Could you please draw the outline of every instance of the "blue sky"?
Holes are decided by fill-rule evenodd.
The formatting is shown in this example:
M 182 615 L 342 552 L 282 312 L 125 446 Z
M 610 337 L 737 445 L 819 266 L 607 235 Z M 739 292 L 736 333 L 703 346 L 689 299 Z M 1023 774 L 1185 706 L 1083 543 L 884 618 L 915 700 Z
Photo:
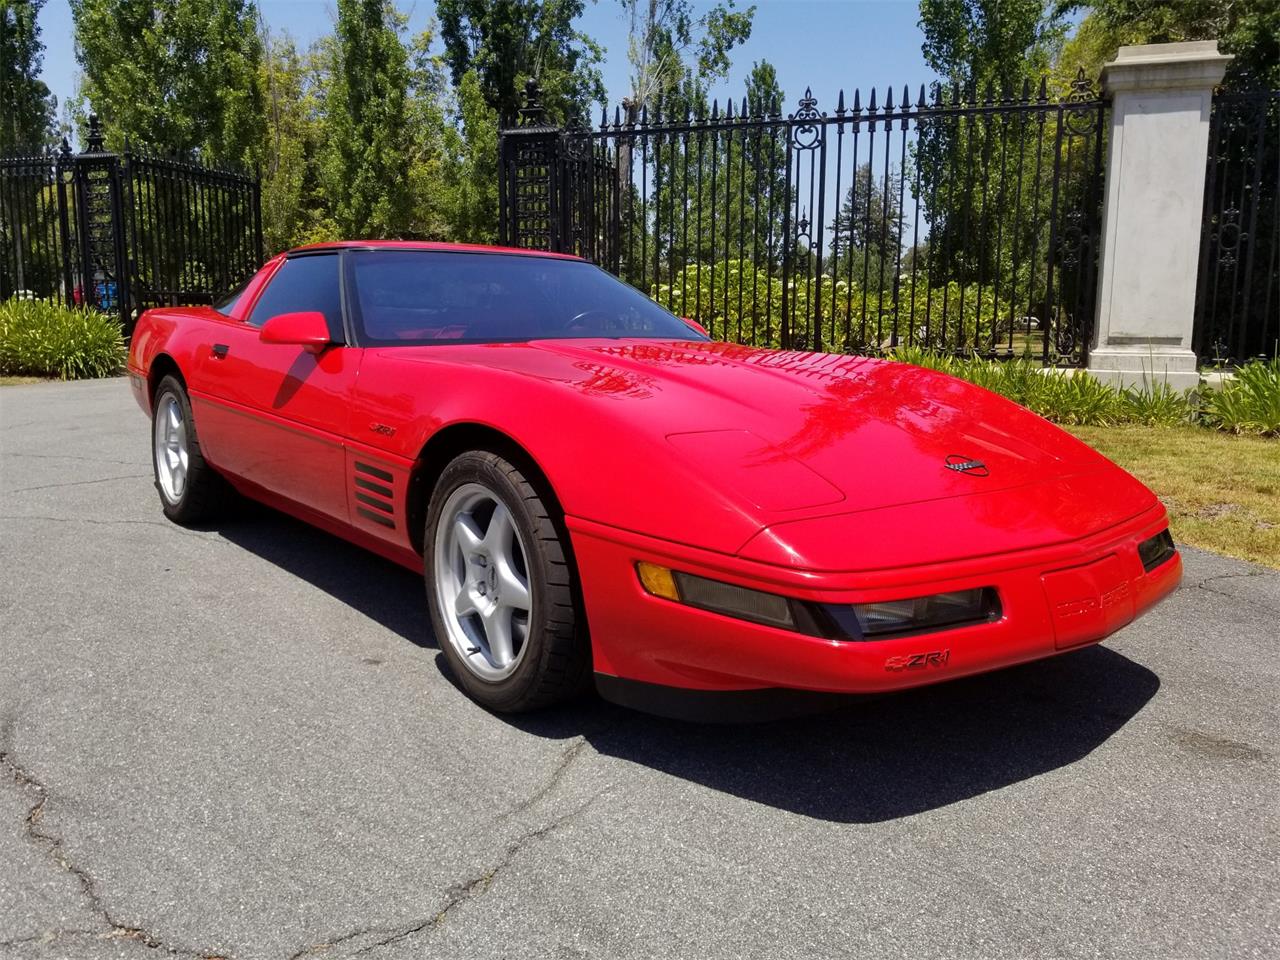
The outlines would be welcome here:
M 757 12 L 751 40 L 734 52 L 731 76 L 713 91 L 716 96 L 742 98 L 746 76 L 755 60 L 768 59 L 776 67 L 789 113 L 807 86 L 811 87 L 821 109 L 834 110 L 837 93 L 842 87 L 850 97 L 854 87 L 862 87 L 864 100 L 869 87 L 909 86 L 914 90 L 934 77 L 922 59 L 917 3 L 912 0 L 756 0 Z M 617 0 L 590 1 L 578 26 L 605 47 L 606 57 L 602 69 L 612 108 L 627 91 L 627 25 Z M 75 91 L 77 68 L 74 57 L 71 16 L 67 0 L 48 0 L 39 20 L 46 49 L 43 78 L 62 104 Z M 303 45 L 331 30 L 335 7 L 333 0 L 258 0 L 262 14 L 272 32 L 287 32 Z M 435 13 L 431 0 L 397 0 L 401 9 L 409 12 L 411 30 L 419 31 Z

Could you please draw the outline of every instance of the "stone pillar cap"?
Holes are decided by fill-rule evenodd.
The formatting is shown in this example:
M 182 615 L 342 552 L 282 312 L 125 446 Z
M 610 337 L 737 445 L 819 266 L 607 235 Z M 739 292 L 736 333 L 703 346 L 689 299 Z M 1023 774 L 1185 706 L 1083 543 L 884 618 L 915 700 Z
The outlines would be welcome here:
M 1121 46 L 1115 59 L 1103 66 L 1102 83 L 1105 91 L 1149 89 L 1212 88 L 1221 82 L 1227 65 L 1234 57 L 1218 52 L 1218 40 Z

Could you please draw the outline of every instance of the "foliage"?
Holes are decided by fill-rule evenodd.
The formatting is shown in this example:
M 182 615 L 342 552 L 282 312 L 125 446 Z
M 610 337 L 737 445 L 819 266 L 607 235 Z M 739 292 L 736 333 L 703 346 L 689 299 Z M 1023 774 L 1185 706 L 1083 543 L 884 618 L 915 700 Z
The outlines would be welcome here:
M 407 51 L 400 37 L 404 20 L 386 0 L 338 0 L 335 40 L 330 48 L 329 78 L 324 94 L 325 147 L 321 159 L 321 180 L 332 203 L 332 217 L 342 237 L 401 236 L 407 231 L 411 216 L 411 203 L 406 176 L 410 146 L 406 104 L 410 79 Z
M 324 143 L 319 117 L 319 99 L 310 78 L 313 68 L 311 53 L 299 53 L 291 38 L 284 37 L 269 40 L 262 64 L 262 84 L 265 92 L 266 132 L 263 153 L 261 200 L 265 249 L 272 253 L 295 245 L 313 231 L 323 203 L 318 179 L 317 160 Z
M 777 347 L 783 345 L 783 316 L 790 318 L 788 346 L 872 354 L 884 353 L 895 348 L 894 329 L 902 342 L 951 351 L 986 350 L 1006 343 L 1011 305 L 994 297 L 990 284 L 980 291 L 976 284 L 964 285 L 953 282 L 931 287 L 909 281 L 880 288 L 873 273 L 864 287 L 856 275 L 852 280 L 798 265 L 785 287 L 778 268 L 746 259 L 723 259 L 706 263 L 694 263 L 670 273 L 660 268 L 660 281 L 649 288 L 650 296 L 676 313 L 699 321 L 717 338 L 758 346 Z
M 669 116 L 705 103 L 705 93 L 711 83 L 728 74 L 730 50 L 750 38 L 755 6 L 736 11 L 735 0 L 717 4 L 699 15 L 690 0 L 619 0 L 628 18 L 629 28 L 628 59 L 631 65 L 631 93 L 628 101 L 630 109 L 659 108 Z
M 446 51 L 445 55 L 454 84 L 460 91 L 466 74 L 474 73 L 486 103 L 502 118 L 514 119 L 522 102 L 525 80 L 535 77 L 541 88 L 545 106 L 554 122 L 578 121 L 587 118 L 589 103 L 604 103 L 605 94 L 598 66 L 603 56 L 601 49 L 588 37 L 573 29 L 573 20 L 583 13 L 584 0 L 438 0 L 436 7 Z
M 497 157 L 498 114 L 485 101 L 478 76 L 470 71 L 463 75 L 458 92 L 458 113 L 460 126 L 446 129 L 447 162 L 444 169 L 442 186 L 450 239 L 466 242 L 493 243 L 497 238 L 498 186 Z
M 1153 2 L 1149 0 L 1064 0 L 1058 7 L 1063 10 L 1086 8 L 1088 13 L 1063 51 L 1063 61 L 1083 65 L 1092 76 L 1097 76 L 1103 64 L 1112 59 L 1121 45 L 1217 39 L 1220 51 L 1235 56 L 1227 68 L 1226 85 L 1247 88 L 1280 86 L 1280 4 L 1273 0 L 1179 0 L 1175 2 Z
M 76 31 L 76 57 L 83 71 L 79 115 L 83 124 L 85 103 L 101 117 L 108 146 L 120 150 L 126 141 L 155 150 L 190 155 L 197 152 L 207 162 L 253 165 L 264 136 L 264 102 L 262 84 L 263 43 L 257 29 L 258 13 L 253 0 L 70 0 Z
M 1170 426 L 1190 422 L 1197 414 L 1196 404 L 1188 393 L 1177 391 L 1165 381 L 1147 381 L 1144 375 L 1144 384 L 1122 390 L 1122 398 L 1127 420 L 1149 426 Z
M 103 377 L 118 374 L 125 360 L 125 346 L 118 320 L 96 310 L 64 307 L 46 301 L 11 299 L 0 303 L 0 375 L 23 375 L 60 378 L 65 380 Z
M 42 66 L 44 46 L 40 38 L 38 17 L 45 0 L 6 0 L 0 8 L 0 104 L 4 104 L 6 114 L 0 121 L 0 155 L 18 151 L 34 151 L 50 143 L 52 139 L 56 100 L 39 77 Z
M 966 89 L 982 89 L 989 85 L 998 90 L 1017 90 L 1025 79 L 1035 81 L 1049 66 L 1064 37 L 1063 12 L 1042 0 L 921 0 L 919 25 L 924 35 L 922 50 L 927 65 L 948 83 Z
M 1270 436 L 1280 436 L 1280 358 L 1267 361 L 1254 361 L 1237 369 L 1235 376 L 1224 380 L 1221 388 L 1206 392 L 1203 402 L 1206 421 L 1222 429 L 1235 433 L 1258 433 Z
M 1053 422 L 1078 425 L 1103 425 L 1129 423 L 1168 427 L 1193 422 L 1233 432 L 1280 436 L 1280 360 L 1254 361 L 1241 367 L 1218 388 L 1179 393 L 1163 381 L 1154 381 L 1126 389 L 1114 389 L 1080 370 L 1044 369 L 1030 358 L 1005 361 L 948 355 L 911 346 L 895 349 L 892 357 L 897 360 L 941 371 L 979 385 L 1030 408 Z
M 861 261 L 868 252 L 880 260 L 893 260 L 902 249 L 903 205 L 903 172 L 890 169 L 879 180 L 873 176 L 871 162 L 859 166 L 831 226 L 833 247 L 837 252 L 832 261 L 839 260 L 839 251 L 851 254 L 855 261 Z M 839 263 L 833 263 L 834 272 L 840 274 Z

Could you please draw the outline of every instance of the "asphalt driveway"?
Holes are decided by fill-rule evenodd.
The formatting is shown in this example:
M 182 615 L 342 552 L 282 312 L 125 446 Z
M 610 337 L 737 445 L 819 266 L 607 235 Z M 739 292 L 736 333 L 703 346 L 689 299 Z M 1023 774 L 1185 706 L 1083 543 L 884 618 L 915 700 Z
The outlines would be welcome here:
M 808 957 L 1277 957 L 1280 946 L 1280 574 L 1188 550 L 1185 589 L 1105 645 L 1030 666 L 847 708 L 829 715 L 744 727 L 702 727 L 651 718 L 594 702 L 514 721 L 475 708 L 448 681 L 426 624 L 420 581 L 409 573 L 265 509 L 252 509 L 214 529 L 189 532 L 164 521 L 152 486 L 147 427 L 123 381 L 0 388 L 0 955 L 19 957 L 455 958 Z

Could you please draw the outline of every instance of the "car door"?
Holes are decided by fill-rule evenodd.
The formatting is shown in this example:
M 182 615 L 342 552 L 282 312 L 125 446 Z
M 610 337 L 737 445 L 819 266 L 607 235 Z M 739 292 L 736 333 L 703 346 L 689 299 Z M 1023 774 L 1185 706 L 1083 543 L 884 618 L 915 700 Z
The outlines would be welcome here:
M 213 329 L 215 340 L 200 359 L 201 368 L 196 380 L 207 395 L 198 427 L 218 468 L 297 504 L 344 523 L 348 521 L 344 447 L 352 395 L 362 352 L 346 341 L 339 251 L 293 253 L 279 266 L 241 322 L 230 321 Z M 296 311 L 318 311 L 326 315 L 333 343 L 316 354 L 299 345 L 266 343 L 259 339 L 260 327 L 273 316 Z

